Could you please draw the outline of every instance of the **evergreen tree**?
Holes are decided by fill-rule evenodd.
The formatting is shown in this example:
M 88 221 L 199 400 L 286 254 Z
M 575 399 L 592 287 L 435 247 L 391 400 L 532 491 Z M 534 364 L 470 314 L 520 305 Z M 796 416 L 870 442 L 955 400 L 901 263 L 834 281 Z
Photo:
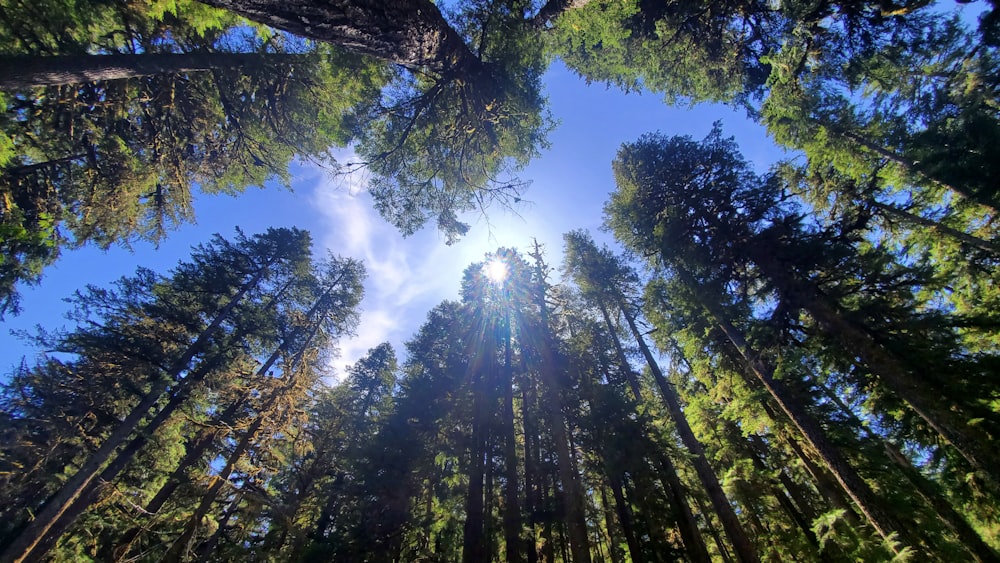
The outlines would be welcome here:
M 946 317 L 919 310 L 914 294 L 934 282 L 916 265 L 894 263 L 876 248 L 855 247 L 850 224 L 809 227 L 793 203 L 782 196 L 781 183 L 754 175 L 733 146 L 717 129 L 700 144 L 688 138 L 649 136 L 623 148 L 615 165 L 619 188 L 608 205 L 608 220 L 619 238 L 635 251 L 653 256 L 670 284 L 671 300 L 694 300 L 686 315 L 700 316 L 739 358 L 822 458 L 871 523 L 887 539 L 896 532 L 906 545 L 918 550 L 921 540 L 873 495 L 872 490 L 834 443 L 788 382 L 774 374 L 794 371 L 794 355 L 779 351 L 764 356 L 764 350 L 804 332 L 805 345 L 818 344 L 820 357 L 854 367 L 853 375 L 868 375 L 856 384 L 882 402 L 887 395 L 904 404 L 918 418 L 963 455 L 989 484 L 994 478 L 983 455 L 988 455 L 989 434 L 978 424 L 958 423 L 951 413 L 964 409 L 967 417 L 984 416 L 987 429 L 992 416 L 935 382 L 936 370 L 925 370 L 927 362 L 941 361 L 975 371 L 986 358 L 968 358 L 950 335 Z M 770 345 L 758 350 L 751 339 L 761 330 L 771 331 Z M 908 346 L 919 346 L 935 355 L 921 355 L 922 366 L 907 361 L 919 351 Z
M 296 304 L 308 298 L 311 272 L 308 266 L 308 235 L 301 231 L 275 230 L 249 239 L 241 234 L 234 244 L 218 237 L 211 245 L 197 248 L 192 262 L 179 265 L 170 278 L 160 279 L 151 274 L 121 281 L 119 293 L 94 288 L 78 296 L 81 327 L 54 340 L 63 351 L 77 354 L 80 358 L 69 364 L 68 374 L 87 369 L 102 353 L 122 367 L 109 373 L 109 385 L 124 381 L 132 390 L 121 404 L 121 418 L 105 419 L 89 451 L 84 450 L 76 468 L 49 498 L 37 496 L 20 510 L 35 512 L 35 517 L 23 530 L 13 533 L 3 556 L 11 561 L 40 555 L 33 551 L 50 531 L 60 532 L 87 508 L 91 483 L 111 463 L 119 472 L 138 449 L 126 443 L 138 429 L 144 437 L 153 433 L 170 418 L 169 414 L 206 383 L 213 372 L 231 365 L 241 349 L 276 349 L 262 371 L 267 373 L 279 353 L 289 351 L 288 323 L 306 311 Z M 325 309 L 335 311 L 339 331 L 350 326 L 351 312 L 360 297 L 359 265 L 347 261 L 346 268 L 334 264 L 338 277 L 327 282 L 339 292 L 324 299 Z M 166 339 L 150 327 L 177 327 L 173 336 Z
M 0 218 L 8 251 L 0 270 L 6 283 L 0 295 L 4 309 L 17 311 L 16 283 L 37 283 L 43 266 L 56 259 L 61 246 L 92 244 L 104 247 L 144 240 L 157 242 L 174 227 L 191 219 L 194 185 L 205 193 L 237 193 L 273 179 L 288 183 L 288 164 L 294 156 L 325 161 L 330 147 L 347 144 L 355 123 L 354 108 L 375 98 L 389 76 L 383 67 L 292 38 L 248 33 L 233 15 L 183 3 L 171 11 L 156 5 L 115 6 L 87 3 L 77 6 L 74 16 L 95 18 L 98 27 L 61 38 L 41 14 L 51 7 L 18 5 L 7 11 L 9 33 L 33 25 L 42 38 L 12 42 L 6 64 L 26 72 L 35 67 L 76 65 L 76 70 L 43 88 L 20 87 L 10 90 L 0 128 L 16 149 L 2 165 L 0 189 L 4 195 Z M 121 69 L 117 74 L 89 75 L 81 68 L 101 66 Z
M 636 274 L 606 249 L 599 249 L 587 233 L 574 232 L 565 235 L 566 244 L 567 268 L 574 273 L 578 284 L 599 301 L 603 315 L 609 306 L 614 307 L 616 315 L 621 315 L 625 320 L 645 360 L 683 442 L 693 457 L 696 470 L 703 485 L 709 493 L 713 505 L 740 560 L 745 561 L 758 561 L 756 553 L 719 484 L 718 478 L 706 459 L 704 448 L 692 432 L 676 392 L 664 376 L 638 328 L 635 308 L 627 305 L 626 292 L 633 291 L 638 282 Z M 609 318 L 605 318 L 610 332 L 614 330 Z M 622 370 L 631 370 L 626 365 Z

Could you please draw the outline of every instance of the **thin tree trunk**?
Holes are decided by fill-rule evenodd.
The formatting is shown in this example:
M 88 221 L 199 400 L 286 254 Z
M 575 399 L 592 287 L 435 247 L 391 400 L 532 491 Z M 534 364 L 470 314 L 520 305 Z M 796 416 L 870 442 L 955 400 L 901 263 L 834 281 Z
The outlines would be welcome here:
M 811 527 L 812 522 L 816 519 L 816 514 L 812 506 L 805 497 L 805 493 L 803 485 L 792 480 L 785 469 L 778 470 L 778 479 L 782 489 L 787 493 L 796 510 L 807 526 Z
M 271 394 L 254 420 L 244 433 L 240 441 L 227 459 L 225 466 L 217 475 L 213 476 L 211 484 L 202 499 L 194 513 L 188 520 L 180 537 L 175 540 L 160 562 L 167 563 L 176 563 L 183 559 L 190 548 L 196 532 L 202 521 L 208 513 L 219 492 L 228 481 L 237 464 L 243 457 L 257 437 L 265 422 L 269 421 L 274 413 L 279 399 L 283 398 L 297 383 L 296 374 L 290 373 L 286 384 Z
M 727 563 L 732 563 L 732 557 L 729 551 L 727 543 L 723 539 L 710 516 L 710 512 L 704 503 L 702 499 L 698 498 L 697 501 L 699 504 L 701 512 L 705 515 L 705 525 L 713 539 L 723 560 Z
M 324 504 L 312 533 L 311 536 L 315 541 L 319 542 L 323 541 L 326 530 L 335 522 L 335 516 L 334 511 L 337 499 L 335 495 L 330 495 Z M 345 478 L 344 472 L 338 472 L 334 479 L 333 484 L 334 489 L 341 486 Z
M 609 504 L 606 486 L 601 485 L 599 491 L 607 538 L 607 542 L 609 555 L 613 563 L 624 563 L 623 555 L 617 537 L 616 523 L 613 514 L 612 508 Z M 634 557 L 631 558 L 633 563 L 643 563 Z
M 228 458 L 226 464 L 220 473 L 212 477 L 210 486 L 203 496 L 196 510 L 188 520 L 182 533 L 171 545 L 166 554 L 160 559 L 160 563 L 176 563 L 184 559 L 189 552 L 193 542 L 195 534 L 202 521 L 206 517 L 220 490 L 226 483 L 236 464 L 242 458 L 253 437 L 260 428 L 263 417 L 259 417 L 247 432 L 241 441 Z
M 246 397 L 240 400 L 232 402 L 215 420 L 214 424 L 188 440 L 185 446 L 185 454 L 178 465 L 153 497 L 143 508 L 143 512 L 150 515 L 156 515 L 173 493 L 184 481 L 187 470 L 200 460 L 211 445 L 219 438 L 223 428 L 228 426 L 233 422 L 238 410 L 245 404 Z M 125 533 L 119 541 L 119 547 L 115 549 L 115 560 L 121 560 L 127 556 L 133 542 L 142 532 L 142 527 L 135 527 Z
M 814 461 L 813 457 L 806 452 L 798 441 L 791 437 L 785 436 L 784 441 L 803 464 L 806 470 L 813 479 L 820 494 L 835 508 L 844 512 L 844 517 L 852 527 L 862 527 L 863 523 L 843 488 L 829 470 L 820 466 Z M 777 412 L 768 412 L 772 418 L 777 418 Z
M 581 490 L 578 477 L 573 468 L 566 426 L 562 414 L 562 399 L 555 386 L 554 376 L 550 374 L 542 378 L 545 385 L 543 392 L 545 403 L 549 405 L 548 414 L 557 456 L 559 476 L 563 491 L 562 495 L 571 549 L 574 563 L 590 563 L 589 543 L 583 506 Z
M 495 540 L 494 524 L 495 480 L 494 448 L 492 428 L 491 427 L 490 443 L 487 444 L 486 455 L 485 474 L 484 517 L 484 528 L 483 532 L 484 544 L 484 551 L 486 555 L 485 561 L 495 561 L 497 553 L 497 548 Z
M 208 540 L 198 548 L 197 561 L 206 561 L 208 556 L 218 545 L 226 531 L 228 522 L 237 511 L 242 501 L 243 495 L 242 489 L 235 493 L 233 500 L 225 511 L 217 526 L 216 530 Z
M 768 252 L 757 252 L 753 259 L 771 280 L 783 289 L 783 293 L 795 296 L 795 304 L 807 311 L 827 334 L 853 351 L 878 378 L 916 414 L 967 460 L 973 468 L 989 479 L 994 486 L 999 482 L 1000 455 L 986 447 L 990 440 L 982 431 L 968 425 L 957 410 L 939 407 L 944 400 L 940 392 L 921 384 L 905 367 L 898 358 L 876 342 L 868 331 L 846 320 L 839 310 L 810 282 L 790 279 L 779 263 Z
M 187 399 L 195 384 L 201 381 L 214 366 L 201 366 L 185 378 L 171 398 L 128 444 L 117 453 L 96 479 L 92 480 L 85 491 L 75 500 L 51 526 L 39 544 L 39 549 L 46 551 L 52 547 L 58 539 L 86 510 L 100 499 L 101 491 L 105 485 L 111 483 L 129 464 L 137 453 L 148 443 L 149 439 L 158 428 L 162 426 Z
M 600 300 L 598 300 L 598 306 L 613 342 L 618 360 L 621 368 L 624 372 L 629 386 L 635 398 L 637 404 L 642 403 L 641 390 L 637 377 L 626 356 L 617 332 L 613 323 L 606 305 Z
M 818 550 L 820 546 L 815 533 L 812 529 L 811 523 L 794 504 L 785 490 L 773 482 L 770 482 L 771 493 L 786 513 L 800 530 L 811 545 Z M 755 468 L 763 475 L 772 473 L 771 469 L 765 464 L 766 452 L 761 441 L 750 440 L 750 447 L 751 451 L 747 452 Z M 787 479 L 783 471 L 778 473 Z M 826 554 L 820 553 L 821 559 Z
M 510 314 L 509 310 L 505 313 L 504 332 L 504 357 L 503 376 L 501 382 L 504 391 L 503 402 L 503 416 L 505 471 L 505 501 L 503 522 L 506 545 L 506 558 L 509 563 L 518 563 L 522 561 L 524 549 L 521 537 L 522 525 L 518 494 L 517 450 L 513 400 L 513 374 Z
M 707 562 L 711 559 L 691 508 L 684 488 L 680 481 L 673 464 L 663 452 L 658 451 L 652 453 L 660 467 L 667 482 L 666 489 L 675 508 L 681 513 L 677 523 L 682 539 L 690 557 L 697 563 Z M 613 341 L 621 370 L 624 372 L 637 404 L 642 402 L 640 386 L 636 375 L 627 358 L 607 308 L 599 299 L 598 304 L 604 320 Z
M 546 515 L 544 520 L 541 535 L 543 543 L 542 548 L 543 561 L 546 563 L 555 563 L 555 540 L 553 526 L 554 517 L 550 516 L 554 511 L 552 504 L 553 496 L 559 495 L 554 486 L 554 475 L 548 473 L 543 476 L 542 490 L 540 491 L 542 495 L 542 506 Z
M 536 542 L 537 511 L 541 510 L 538 439 L 539 428 L 535 418 L 536 404 L 534 386 L 526 374 L 524 354 L 522 354 L 520 363 L 522 376 L 521 393 L 522 402 L 524 443 L 525 509 L 528 519 L 528 535 L 526 539 L 527 563 L 537 563 L 538 557 Z
M 949 227 L 940 223 L 903 210 L 895 206 L 873 200 L 869 201 L 873 207 L 884 215 L 891 216 L 903 221 L 925 227 L 947 237 L 952 238 L 969 247 L 979 249 L 1000 257 L 1000 245 L 968 234 L 960 230 Z
M 34 518 L 0 556 L 0 563 L 19 563 L 29 558 L 40 559 L 45 553 L 34 553 L 35 549 L 56 522 L 87 489 L 101 470 L 170 387 L 186 369 L 195 356 L 200 353 L 214 334 L 251 289 L 260 283 L 274 259 L 258 271 L 217 314 L 210 324 L 205 328 L 179 358 L 172 363 L 164 376 L 115 429 L 77 471 L 44 506 Z
M 194 52 L 190 53 L 164 53 L 45 56 L 0 56 L 0 90 L 15 91 L 39 87 L 73 84 L 80 84 L 98 81 L 116 80 L 158 74 L 195 72 L 216 69 L 235 69 L 257 66 L 268 60 L 292 60 L 305 56 L 293 54 L 273 54 L 212 52 Z
M 698 526 L 697 521 L 691 508 L 688 495 L 682 483 L 670 458 L 661 452 L 655 452 L 654 457 L 660 468 L 661 478 L 666 480 L 666 490 L 674 507 L 679 511 L 678 526 L 681 537 L 689 557 L 696 563 L 707 563 L 712 560 L 703 536 Z
M 753 545 L 744 530 L 722 488 L 714 471 L 708 462 L 703 446 L 694 434 L 685 416 L 676 392 L 666 379 L 646 343 L 633 318 L 625 309 L 624 304 L 619 301 L 618 305 L 652 373 L 665 404 L 683 443 L 692 456 L 692 462 L 700 480 L 707 493 L 739 560 L 744 563 L 758 563 L 759 558 Z
M 484 404 L 482 374 L 478 375 L 473 404 L 474 411 L 473 422 L 469 482 L 466 501 L 466 519 L 463 529 L 463 548 L 462 557 L 464 563 L 477 563 L 486 560 L 484 533 L 484 522 L 485 518 L 483 501 L 484 491 L 484 465 L 486 461 L 486 447 L 488 431 L 483 416 Z
M 557 353 L 552 340 L 552 331 L 548 315 L 548 306 L 546 302 L 545 277 L 540 246 L 536 240 L 534 251 L 531 255 L 534 259 L 538 288 L 534 297 L 540 313 L 541 355 L 542 359 L 540 372 L 542 377 L 543 392 L 557 457 L 559 475 L 563 490 L 563 502 L 565 511 L 573 563 L 590 563 L 591 559 L 583 500 L 583 493 L 579 483 L 579 476 L 574 469 L 575 464 L 569 449 L 569 439 L 563 415 L 563 398 L 557 378 Z
M 624 496 L 622 480 L 620 476 L 616 474 L 611 479 L 610 485 L 612 490 L 613 497 L 615 501 L 616 511 L 629 552 L 632 563 L 644 563 L 645 559 L 641 543 L 639 541 L 634 528 L 631 508 Z
M 943 181 L 928 173 L 920 164 L 884 147 L 861 135 L 829 122 L 820 123 L 833 134 L 859 146 L 869 150 L 900 167 L 905 171 L 951 191 L 969 200 L 973 201 L 995 213 L 996 209 L 996 202 L 971 193 L 968 189 L 960 189 L 959 187 Z
M 865 433 L 869 438 L 881 444 L 888 457 L 899 469 L 921 497 L 935 512 L 940 520 L 951 529 L 962 543 L 979 562 L 994 563 L 1000 561 L 997 555 L 964 518 L 960 515 L 932 481 L 923 475 L 895 445 L 868 429 L 836 393 L 825 385 L 819 385 L 826 396 L 833 401 L 855 427 Z
M 773 376 L 773 369 L 766 365 L 749 347 L 742 334 L 712 306 L 706 305 L 716 323 L 739 353 L 758 380 L 770 394 L 782 411 L 795 426 L 832 472 L 836 479 L 864 514 L 868 521 L 889 546 L 895 539 L 902 539 L 904 544 L 916 544 L 909 539 L 905 529 L 882 506 L 874 492 L 855 470 L 837 448 L 829 441 L 818 422 L 791 395 Z M 698 285 L 689 277 L 684 281 L 694 288 Z
M 36 171 L 54 167 L 71 162 L 84 159 L 88 157 L 88 153 L 80 153 L 41 162 L 36 162 L 31 164 L 12 166 L 2 169 L 3 174 L 15 178 L 26 176 L 32 174 Z M 3 90 L 4 76 L 3 64 L 4 58 L 0 56 L 0 90 Z

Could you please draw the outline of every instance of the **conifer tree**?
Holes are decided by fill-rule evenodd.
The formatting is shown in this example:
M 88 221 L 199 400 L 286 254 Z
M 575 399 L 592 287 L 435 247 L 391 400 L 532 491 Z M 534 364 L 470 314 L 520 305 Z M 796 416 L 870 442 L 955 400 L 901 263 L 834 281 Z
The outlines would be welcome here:
M 187 397 L 204 382 L 211 372 L 232 361 L 228 349 L 234 339 L 252 347 L 279 346 L 281 327 L 280 316 L 295 315 L 295 300 L 303 298 L 308 280 L 308 235 L 302 231 L 276 230 L 251 238 L 239 235 L 234 244 L 218 237 L 213 244 L 196 249 L 192 262 L 179 265 L 170 278 L 160 279 L 147 274 L 148 294 L 110 293 L 95 288 L 78 296 L 82 308 L 81 328 L 58 338 L 64 347 L 73 346 L 80 359 L 69 367 L 87 367 L 93 350 L 100 351 L 101 342 L 129 342 L 110 348 L 125 369 L 118 376 L 139 388 L 123 407 L 123 419 L 107 421 L 97 441 L 99 447 L 84 456 L 76 472 L 48 499 L 35 499 L 26 509 L 36 511 L 35 518 L 8 543 L 3 556 L 11 561 L 40 555 L 32 552 L 45 535 L 62 519 L 75 519 L 86 507 L 77 503 L 88 498 L 88 486 L 109 463 L 125 463 L 121 456 L 137 453 L 125 444 L 147 416 L 153 417 L 141 427 L 143 435 L 153 433 L 170 417 L 158 415 L 177 406 L 171 397 Z M 157 355 L 137 347 L 144 339 L 134 336 L 162 320 L 182 327 L 174 338 L 160 341 L 154 332 L 145 337 L 163 348 Z M 331 301 L 349 314 L 358 298 L 358 267 L 348 264 L 354 296 Z M 123 280 L 119 287 L 137 289 L 143 278 Z M 147 381 L 135 378 L 149 373 Z
M 59 10 L 45 2 L 33 8 L 20 3 L 4 11 L 9 20 L 2 31 L 16 36 L 2 57 L 6 65 L 21 70 L 74 63 L 79 67 L 129 63 L 119 74 L 96 77 L 79 70 L 45 87 L 12 84 L 6 95 L 0 133 L 12 142 L 13 152 L 0 166 L 0 236 L 8 257 L 0 264 L 2 309 L 17 312 L 16 284 L 38 282 L 42 268 L 57 258 L 61 247 L 93 244 L 105 248 L 144 240 L 156 243 L 175 227 L 192 219 L 194 187 L 204 193 L 238 193 L 271 180 L 289 182 L 288 167 L 293 156 L 327 162 L 329 147 L 345 145 L 353 133 L 355 107 L 374 99 L 390 76 L 382 66 L 292 38 L 239 32 L 239 17 L 185 1 L 171 9 L 143 3 L 118 7 L 89 1 L 76 5 L 71 17 L 84 17 L 90 26 L 63 35 L 44 14 Z M 32 27 L 36 40 L 19 39 L 18 31 Z
M 754 175 L 740 158 L 731 141 L 722 138 L 718 129 L 699 144 L 687 138 L 647 137 L 623 148 L 615 165 L 619 188 L 608 207 L 608 220 L 619 238 L 635 251 L 650 255 L 671 287 L 671 301 L 692 302 L 684 314 L 702 320 L 743 364 L 820 456 L 869 521 L 887 541 L 895 534 L 912 550 L 927 549 L 911 526 L 878 499 L 849 459 L 838 448 L 791 383 L 775 374 L 794 371 L 795 356 L 778 350 L 769 354 L 754 345 L 755 333 L 765 330 L 777 331 L 767 349 L 806 329 L 806 344 L 818 344 L 825 361 L 837 360 L 871 374 L 863 385 L 881 384 L 961 452 L 988 482 L 994 477 L 981 455 L 987 455 L 988 434 L 971 425 L 941 427 L 958 420 L 944 410 L 966 409 L 966 417 L 982 412 L 988 421 L 993 416 L 954 396 L 934 382 L 935 371 L 925 371 L 894 354 L 926 337 L 924 346 L 948 356 L 939 343 L 955 341 L 944 333 L 929 337 L 945 323 L 914 328 L 919 315 L 905 295 L 890 304 L 884 291 L 877 296 L 867 287 L 891 288 L 899 292 L 919 291 L 929 282 L 911 265 L 894 265 L 886 255 L 854 247 L 850 225 L 819 226 L 811 232 L 791 202 L 781 198 L 780 183 Z M 895 311 L 881 317 L 883 324 L 866 315 L 880 307 Z M 856 356 L 844 357 L 838 346 L 855 346 Z M 892 337 L 904 326 L 910 326 L 905 342 Z M 962 436 L 949 438 L 960 427 Z

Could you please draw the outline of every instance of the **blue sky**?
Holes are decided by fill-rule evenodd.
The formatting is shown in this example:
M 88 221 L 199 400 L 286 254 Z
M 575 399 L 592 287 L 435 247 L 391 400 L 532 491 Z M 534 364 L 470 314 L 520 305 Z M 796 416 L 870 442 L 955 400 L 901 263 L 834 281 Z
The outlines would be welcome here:
M 587 85 L 557 62 L 544 77 L 550 108 L 559 125 L 550 135 L 550 147 L 519 175 L 532 182 L 515 214 L 492 208 L 486 218 L 475 215 L 464 218 L 473 225 L 468 236 L 450 247 L 432 227 L 404 239 L 372 210 L 370 199 L 360 186 L 362 177 L 332 177 L 328 171 L 295 164 L 291 191 L 273 185 L 236 196 L 201 196 L 194 202 L 198 222 L 175 231 L 158 247 L 137 243 L 131 251 L 117 248 L 107 252 L 89 248 L 68 252 L 45 272 L 41 286 L 21 289 L 23 312 L 19 317 L 8 316 L 0 340 L 0 370 L 5 374 L 26 356 L 30 363 L 39 351 L 10 331 L 32 331 L 36 324 L 52 330 L 67 325 L 63 317 L 68 305 L 61 300 L 85 284 L 105 285 L 143 265 L 163 273 L 188 256 L 191 246 L 207 240 L 215 232 L 230 236 L 238 225 L 249 235 L 270 227 L 293 226 L 311 230 L 316 255 L 331 252 L 364 260 L 369 274 L 357 337 L 341 342 L 341 356 L 333 365 L 338 370 L 360 358 L 370 348 L 388 339 L 402 354 L 402 345 L 421 325 L 428 310 L 444 299 L 456 299 L 463 269 L 500 246 L 528 249 L 534 236 L 545 246 L 549 263 L 557 267 L 561 260 L 561 234 L 576 228 L 590 229 L 598 240 L 611 241 L 599 231 L 603 205 L 614 186 L 610 163 L 620 145 L 650 131 L 705 137 L 715 120 L 722 120 L 725 134 L 735 136 L 744 154 L 762 170 L 783 154 L 767 137 L 763 128 L 746 120 L 742 113 L 722 106 L 701 105 L 690 108 L 670 108 L 656 95 L 626 95 L 600 85 Z M 338 157 L 350 160 L 350 153 L 341 150 Z

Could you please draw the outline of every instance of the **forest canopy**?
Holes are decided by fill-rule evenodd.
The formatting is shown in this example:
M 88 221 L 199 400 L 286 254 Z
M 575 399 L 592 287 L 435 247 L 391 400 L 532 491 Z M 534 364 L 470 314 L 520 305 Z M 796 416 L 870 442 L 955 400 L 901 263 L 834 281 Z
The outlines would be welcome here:
M 405 237 L 432 222 L 449 243 L 460 243 L 472 215 L 518 202 L 531 179 L 519 175 L 547 146 L 554 123 L 541 85 L 556 58 L 587 83 L 662 96 L 666 104 L 717 102 L 738 108 L 789 153 L 779 162 L 751 162 L 720 121 L 703 138 L 652 131 L 619 147 L 602 219 L 612 247 L 582 228 L 564 234 L 562 249 L 501 247 L 465 268 L 458 293 L 435 306 L 403 347 L 377 343 L 338 379 L 330 373 L 338 342 L 357 332 L 366 267 L 352 256 L 314 255 L 312 235 L 295 227 L 213 237 L 167 273 L 144 267 L 108 286 L 84 285 L 70 298 L 69 328 L 33 332 L 39 355 L 4 376 L 0 391 L 0 561 L 499 561 L 514 562 L 1000 561 L 1000 242 L 995 214 L 1000 202 L 1000 25 L 992 2 L 972 18 L 930 1 L 706 2 L 631 0 L 478 0 L 437 5 L 427 0 L 0 1 L 0 313 L 20 313 L 19 287 L 40 284 L 62 250 L 156 242 L 192 218 L 195 194 L 232 194 L 276 182 L 290 188 L 297 161 L 339 173 L 362 172 L 375 209 Z M 336 161 L 347 147 L 358 159 Z

